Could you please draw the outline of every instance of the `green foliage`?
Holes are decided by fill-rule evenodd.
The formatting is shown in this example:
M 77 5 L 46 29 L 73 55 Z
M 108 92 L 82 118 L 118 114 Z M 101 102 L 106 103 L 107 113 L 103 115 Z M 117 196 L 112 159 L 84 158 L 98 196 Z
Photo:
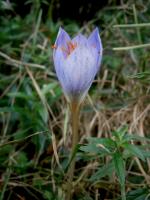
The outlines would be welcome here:
M 98 168 L 97 172 L 93 174 L 90 178 L 90 181 L 95 182 L 93 181 L 97 181 L 104 177 L 109 176 L 109 178 L 112 174 L 115 168 L 114 163 L 116 162 L 109 162 L 109 163 L 105 165 L 102 167 Z
M 119 180 L 121 186 L 125 184 L 125 164 L 121 153 L 117 152 L 115 153 L 114 153 L 113 157 L 113 161 L 115 166 L 115 170 Z
M 142 188 L 135 190 L 128 193 L 127 198 L 128 196 L 128 200 L 134 200 L 132 199 L 137 200 L 150 199 L 149 196 L 149 189 L 147 188 L 143 188 L 141 189 Z
M 114 170 L 115 172 L 122 189 L 124 190 L 125 184 L 126 170 L 126 166 L 127 160 L 128 160 L 134 156 L 138 157 L 139 158 L 143 161 L 150 156 L 150 148 L 149 151 L 145 145 L 144 149 L 142 150 L 139 145 L 134 144 L 136 140 L 136 142 L 142 140 L 149 140 L 149 139 L 142 137 L 144 138 L 135 135 L 133 136 L 128 134 L 127 132 L 128 128 L 127 126 L 123 126 L 117 130 L 112 132 L 112 137 L 110 138 L 96 138 L 92 137 L 88 138 L 88 144 L 85 145 L 80 147 L 80 150 L 86 152 L 84 153 L 88 153 L 89 156 L 93 156 L 101 158 L 102 157 L 103 158 L 107 155 L 112 159 L 102 167 L 99 167 L 97 171 L 91 176 L 90 181 L 96 181 L 101 180 L 101 179 L 106 177 L 106 176 L 110 177 Z M 147 153 L 143 153 L 143 150 Z

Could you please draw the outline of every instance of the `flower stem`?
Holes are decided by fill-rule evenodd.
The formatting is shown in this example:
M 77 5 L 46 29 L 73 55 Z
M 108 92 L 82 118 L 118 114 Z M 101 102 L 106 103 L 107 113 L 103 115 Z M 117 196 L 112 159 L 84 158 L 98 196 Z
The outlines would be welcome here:
M 126 200 L 125 185 L 123 185 L 125 184 L 121 185 L 121 196 L 122 200 Z
M 72 144 L 70 156 L 70 165 L 68 171 L 68 178 L 67 182 L 68 180 L 67 193 L 67 199 L 65 200 L 71 200 L 72 198 L 72 185 L 74 173 L 75 167 L 75 159 L 74 155 L 77 143 L 78 143 L 78 126 L 79 110 L 79 106 L 78 102 L 72 102 L 70 109 L 71 109 L 72 126 Z

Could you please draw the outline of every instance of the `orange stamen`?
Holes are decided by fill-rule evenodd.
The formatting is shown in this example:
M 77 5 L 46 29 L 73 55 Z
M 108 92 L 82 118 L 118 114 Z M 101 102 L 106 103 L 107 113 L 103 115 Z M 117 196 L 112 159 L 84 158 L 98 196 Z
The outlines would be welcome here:
M 68 55 L 69 55 L 69 51 L 64 47 L 61 47 L 62 51 L 63 51 Z
M 68 45 L 69 53 L 69 54 L 77 47 L 77 43 L 74 43 L 74 44 L 71 42 L 70 42 L 66 45 Z
M 62 46 L 61 48 L 63 52 L 64 51 L 67 55 L 68 56 L 72 53 L 77 46 L 77 43 L 68 42 L 67 45 L 67 47 Z M 55 49 L 58 47 L 55 45 L 50 46 L 53 48 L 51 49 Z
M 52 49 L 56 49 L 58 47 L 56 45 L 52 45 L 51 47 Z

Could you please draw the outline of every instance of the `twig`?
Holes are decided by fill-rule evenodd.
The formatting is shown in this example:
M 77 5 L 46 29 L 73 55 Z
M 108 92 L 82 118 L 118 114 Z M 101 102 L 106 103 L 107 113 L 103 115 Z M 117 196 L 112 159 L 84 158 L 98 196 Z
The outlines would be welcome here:
M 124 47 L 117 47 L 113 48 L 113 50 L 118 51 L 125 50 L 129 50 L 143 48 L 150 47 L 150 43 L 146 44 L 136 45 Z
M 112 26 L 115 28 L 135 28 L 139 27 L 140 28 L 145 27 L 149 27 L 150 25 L 150 23 L 136 23 L 138 24 L 134 23 L 136 24 L 119 24 Z
M 12 64 L 17 67 L 20 67 L 18 66 L 23 65 L 29 67 L 37 68 L 41 69 L 45 69 L 47 68 L 43 65 L 36 64 L 32 63 L 28 63 L 20 61 L 17 60 L 10 57 L 6 54 L 0 51 L 0 56 L 4 58 Z
M 44 131 L 40 132 L 37 132 L 30 135 L 21 139 L 11 141 L 1 144 L 0 143 L 0 148 L 6 145 L 17 143 L 32 137 L 36 135 L 47 133 L 49 131 Z

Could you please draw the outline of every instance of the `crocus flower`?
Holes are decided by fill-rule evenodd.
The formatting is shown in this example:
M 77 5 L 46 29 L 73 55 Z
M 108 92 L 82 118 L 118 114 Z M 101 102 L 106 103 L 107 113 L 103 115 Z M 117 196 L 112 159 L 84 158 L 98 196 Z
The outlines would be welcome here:
M 87 38 L 81 34 L 79 34 L 75 37 L 72 40 L 69 36 L 62 28 L 60 28 L 58 34 L 54 47 L 53 56 L 56 73 L 64 92 L 66 96 L 69 101 L 75 101 L 80 102 L 83 100 L 89 89 L 95 76 L 99 70 L 102 56 L 102 47 L 101 40 L 99 34 L 98 28 L 94 28 L 96 29 L 91 33 L 89 37 Z

